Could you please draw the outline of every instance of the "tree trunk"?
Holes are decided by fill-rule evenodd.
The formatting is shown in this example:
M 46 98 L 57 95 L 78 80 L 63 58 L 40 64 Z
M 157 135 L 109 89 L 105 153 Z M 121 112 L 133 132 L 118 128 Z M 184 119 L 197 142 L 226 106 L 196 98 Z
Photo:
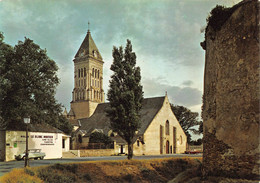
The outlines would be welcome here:
M 133 155 L 133 144 L 132 143 L 128 143 L 128 158 L 127 156 L 128 160 L 132 159 Z

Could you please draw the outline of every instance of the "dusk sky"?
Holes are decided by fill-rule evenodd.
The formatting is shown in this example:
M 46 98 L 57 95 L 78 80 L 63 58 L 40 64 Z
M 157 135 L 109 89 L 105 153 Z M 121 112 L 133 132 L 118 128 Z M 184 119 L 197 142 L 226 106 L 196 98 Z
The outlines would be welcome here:
M 201 112 L 203 85 L 203 77 L 205 57 L 205 52 L 200 46 L 200 42 L 204 41 L 204 34 L 203 30 L 206 25 L 206 20 L 212 8 L 219 4 L 229 7 L 241 1 L 241 0 L 144 0 L 58 0 L 0 0 L 0 31 L 4 33 L 5 38 L 5 42 L 13 46 L 26 37 L 31 39 L 42 48 L 47 50 L 48 56 L 55 61 L 59 67 L 59 72 L 60 84 L 57 90 L 56 98 L 61 103 L 69 110 L 72 97 L 74 65 L 72 61 L 82 42 L 87 32 L 89 20 L 91 34 L 104 60 L 104 86 L 105 94 L 107 93 L 109 81 L 111 75 L 110 66 L 112 62 L 112 52 L 113 46 L 121 46 L 125 47 L 127 38 L 132 41 L 133 49 L 137 56 L 137 65 L 141 67 L 142 83 L 145 97 L 165 96 L 166 90 L 171 103 L 188 107 L 193 111 Z

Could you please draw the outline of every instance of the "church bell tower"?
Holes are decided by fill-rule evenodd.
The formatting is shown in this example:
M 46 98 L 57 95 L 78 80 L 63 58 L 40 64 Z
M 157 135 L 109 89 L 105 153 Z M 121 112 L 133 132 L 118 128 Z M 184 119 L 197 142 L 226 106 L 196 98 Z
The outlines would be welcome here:
M 69 113 L 70 118 L 78 119 L 90 117 L 94 112 L 98 104 L 104 102 L 103 78 L 103 60 L 101 55 L 92 38 L 89 29 L 87 34 L 78 51 L 77 52 L 73 61 L 74 63 L 74 88 L 72 94 L 71 109 Z

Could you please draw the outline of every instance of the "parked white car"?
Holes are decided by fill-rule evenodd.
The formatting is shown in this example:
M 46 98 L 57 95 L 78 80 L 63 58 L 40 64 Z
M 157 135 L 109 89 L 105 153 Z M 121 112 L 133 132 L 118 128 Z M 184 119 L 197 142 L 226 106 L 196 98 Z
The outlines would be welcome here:
M 29 149 L 28 152 L 28 158 L 31 159 L 36 159 L 34 160 L 40 159 L 42 160 L 47 155 L 43 152 L 41 152 L 41 149 Z M 26 155 L 26 152 L 20 154 L 19 155 L 15 155 L 15 159 L 18 160 L 24 160 Z

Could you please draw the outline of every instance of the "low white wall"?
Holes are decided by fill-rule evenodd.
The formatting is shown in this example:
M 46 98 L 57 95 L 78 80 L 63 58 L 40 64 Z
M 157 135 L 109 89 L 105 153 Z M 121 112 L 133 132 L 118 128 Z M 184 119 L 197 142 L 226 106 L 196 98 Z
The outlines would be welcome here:
M 63 134 L 59 133 L 31 132 L 29 132 L 28 144 L 28 148 L 31 149 L 41 149 L 43 153 L 44 151 L 46 154 L 45 158 L 47 159 L 60 158 L 62 157 L 62 138 Z M 26 148 L 26 132 L 24 131 L 6 131 L 6 161 L 15 160 L 14 155 L 16 155 L 24 152 Z

